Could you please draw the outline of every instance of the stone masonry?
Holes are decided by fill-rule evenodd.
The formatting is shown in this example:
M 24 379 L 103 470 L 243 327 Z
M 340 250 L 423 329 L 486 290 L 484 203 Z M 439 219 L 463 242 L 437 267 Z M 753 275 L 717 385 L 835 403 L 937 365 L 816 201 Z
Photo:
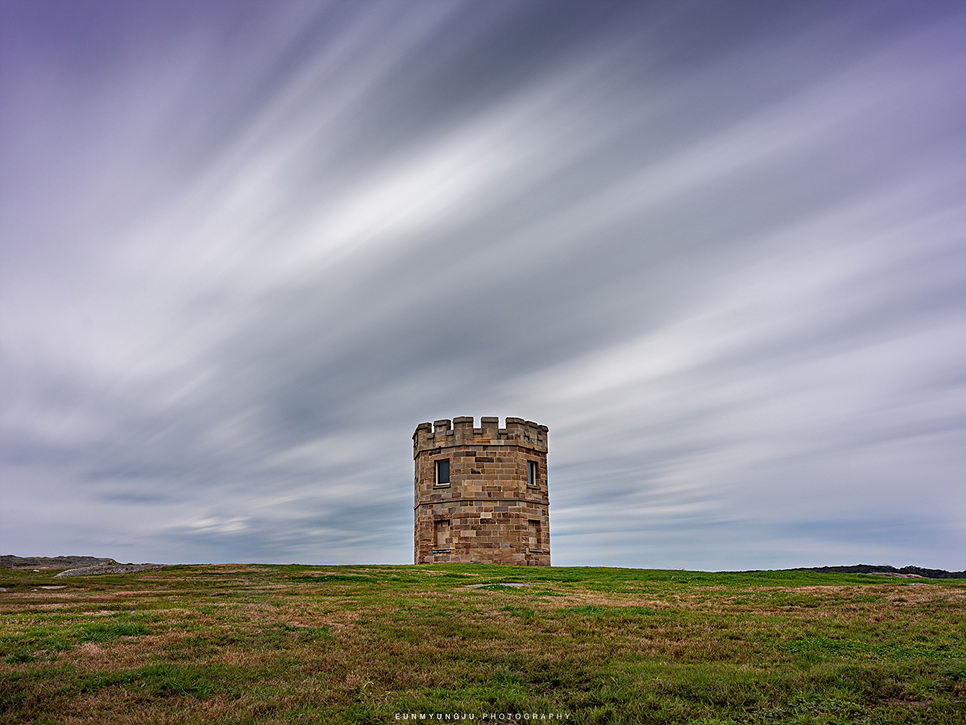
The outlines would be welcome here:
M 548 479 L 547 474 L 547 426 L 511 417 L 506 418 L 506 428 L 500 428 L 497 417 L 483 417 L 479 428 L 474 427 L 474 417 L 456 417 L 418 425 L 414 434 L 415 488 L 414 563 L 480 563 L 550 566 Z

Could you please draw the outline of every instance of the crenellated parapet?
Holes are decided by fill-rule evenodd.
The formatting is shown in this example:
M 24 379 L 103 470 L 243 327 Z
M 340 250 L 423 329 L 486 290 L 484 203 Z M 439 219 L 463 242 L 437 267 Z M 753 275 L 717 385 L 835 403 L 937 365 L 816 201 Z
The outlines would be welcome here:
M 547 453 L 548 437 L 548 427 L 521 418 L 509 417 L 505 418 L 505 427 L 499 427 L 499 417 L 481 417 L 479 427 L 474 427 L 474 417 L 464 416 L 452 419 L 440 419 L 431 424 L 427 422 L 418 425 L 413 435 L 414 447 L 414 458 L 422 451 L 429 451 L 444 447 L 484 445 L 489 446 L 517 446 L 543 453 Z

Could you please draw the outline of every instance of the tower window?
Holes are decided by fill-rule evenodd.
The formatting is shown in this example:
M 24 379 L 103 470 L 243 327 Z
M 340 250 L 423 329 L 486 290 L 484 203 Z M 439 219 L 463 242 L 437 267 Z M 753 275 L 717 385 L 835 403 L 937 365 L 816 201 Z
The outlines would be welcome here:
M 541 549 L 541 522 L 538 520 L 528 520 L 529 538 L 529 549 L 532 551 Z
M 443 459 L 435 461 L 436 477 L 436 481 L 435 486 L 450 485 L 450 461 L 447 459 Z
M 450 520 L 436 520 L 434 523 L 434 530 L 433 545 L 434 549 L 451 549 L 450 536 Z
M 536 461 L 528 461 L 527 470 L 527 485 L 533 487 L 538 486 L 538 465 Z

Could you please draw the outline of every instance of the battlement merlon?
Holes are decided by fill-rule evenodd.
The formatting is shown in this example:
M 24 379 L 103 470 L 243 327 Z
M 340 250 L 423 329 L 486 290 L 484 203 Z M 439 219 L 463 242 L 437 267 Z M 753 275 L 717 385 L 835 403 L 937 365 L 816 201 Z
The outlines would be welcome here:
M 470 416 L 463 416 L 452 419 L 443 419 L 419 424 L 413 434 L 414 448 L 414 458 L 422 451 L 464 445 L 514 445 L 532 449 L 543 453 L 547 453 L 548 427 L 521 418 L 509 417 L 505 418 L 505 427 L 499 428 L 499 417 L 481 417 L 479 427 L 474 427 L 474 418 Z

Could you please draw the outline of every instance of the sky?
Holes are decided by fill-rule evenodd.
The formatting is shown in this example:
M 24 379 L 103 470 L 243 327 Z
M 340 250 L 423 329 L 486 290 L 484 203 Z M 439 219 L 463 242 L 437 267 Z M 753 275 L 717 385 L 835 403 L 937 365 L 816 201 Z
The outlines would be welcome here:
M 553 564 L 730 570 L 868 563 L 966 570 L 966 6 L 962 2 L 447 0 L 0 0 L 0 553 L 24 556 L 95 555 L 137 562 L 412 563 L 413 489 L 412 433 L 420 422 L 466 415 L 526 418 L 548 426 Z

